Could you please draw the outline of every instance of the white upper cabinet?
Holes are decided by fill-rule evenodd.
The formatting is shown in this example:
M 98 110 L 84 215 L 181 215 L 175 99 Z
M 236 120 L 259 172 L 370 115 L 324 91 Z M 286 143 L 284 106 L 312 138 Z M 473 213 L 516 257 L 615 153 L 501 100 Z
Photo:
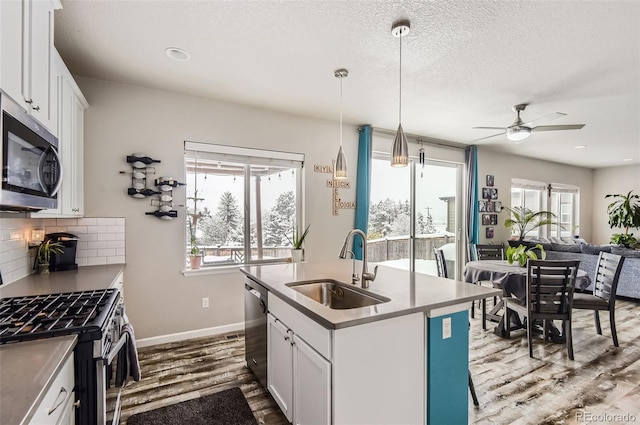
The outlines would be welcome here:
M 54 134 L 58 134 L 57 123 L 57 97 L 54 77 L 52 71 L 53 41 L 53 21 L 54 9 L 61 8 L 60 2 L 55 0 L 9 0 L 0 2 L 0 81 L 1 89 L 20 104 Z
M 83 195 L 83 185 L 84 177 L 83 173 L 84 155 L 84 110 L 88 106 L 87 102 L 55 48 L 53 54 L 53 72 L 55 76 L 57 97 L 59 150 L 62 166 L 62 182 L 58 196 L 58 208 L 44 210 L 38 213 L 32 214 L 32 217 L 82 217 L 84 212 Z

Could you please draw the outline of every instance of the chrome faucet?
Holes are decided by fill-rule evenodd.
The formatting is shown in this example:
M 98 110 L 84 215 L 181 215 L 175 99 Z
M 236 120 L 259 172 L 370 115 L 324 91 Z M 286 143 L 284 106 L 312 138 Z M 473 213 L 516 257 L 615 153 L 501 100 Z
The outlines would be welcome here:
M 361 288 L 368 288 L 370 282 L 375 280 L 377 273 L 378 266 L 375 267 L 373 273 L 368 272 L 367 265 L 367 249 L 366 236 L 362 230 L 358 229 L 352 229 L 347 235 L 345 239 L 344 244 L 339 254 L 339 258 L 343 259 L 347 258 L 347 253 L 352 251 L 348 251 L 348 246 L 354 235 L 358 235 L 361 237 L 363 246 L 363 254 L 361 280 Z M 358 276 L 355 272 L 355 257 L 353 257 L 353 265 L 352 284 L 357 284 L 358 280 Z

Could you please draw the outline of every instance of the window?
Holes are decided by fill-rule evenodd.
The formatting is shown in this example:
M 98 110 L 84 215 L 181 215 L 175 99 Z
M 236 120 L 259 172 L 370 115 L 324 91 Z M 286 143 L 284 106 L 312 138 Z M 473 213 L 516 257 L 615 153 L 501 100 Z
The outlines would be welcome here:
M 541 211 L 549 211 L 555 214 L 555 220 L 559 225 L 551 225 L 537 228 L 526 236 L 549 237 L 563 238 L 577 235 L 578 221 L 578 204 L 577 199 L 579 192 L 579 187 L 556 183 L 550 183 L 513 179 L 511 190 L 511 207 L 518 206 L 526 208 L 534 212 Z
M 233 147 L 185 141 L 186 188 L 187 194 L 186 235 L 186 256 L 194 250 L 201 254 L 203 267 L 268 262 L 284 261 L 290 257 L 292 231 L 301 223 L 301 172 L 304 156 L 299 154 Z

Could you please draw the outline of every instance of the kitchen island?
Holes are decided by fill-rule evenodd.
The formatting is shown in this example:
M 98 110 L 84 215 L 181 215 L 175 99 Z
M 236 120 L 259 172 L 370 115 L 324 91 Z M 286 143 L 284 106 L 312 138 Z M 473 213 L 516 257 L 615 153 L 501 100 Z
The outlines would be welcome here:
M 368 424 L 408 423 L 413 424 L 466 424 L 468 420 L 468 310 L 472 301 L 498 295 L 500 291 L 442 278 L 381 266 L 375 279 L 368 289 L 357 288 L 360 292 L 367 293 L 383 301 L 371 306 L 343 309 L 331 309 L 294 289 L 297 283 L 324 280 L 350 282 L 353 262 L 345 260 L 317 263 L 298 263 L 246 267 L 241 270 L 246 276 L 268 289 L 268 389 L 289 420 L 293 422 Z

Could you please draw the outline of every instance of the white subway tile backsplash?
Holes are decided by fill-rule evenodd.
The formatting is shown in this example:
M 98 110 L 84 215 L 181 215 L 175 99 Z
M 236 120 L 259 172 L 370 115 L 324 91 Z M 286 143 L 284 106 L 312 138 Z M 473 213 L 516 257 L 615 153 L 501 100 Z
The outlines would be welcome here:
M 44 228 L 46 233 L 65 232 L 76 234 L 79 238 L 76 254 L 76 263 L 80 266 L 125 263 L 125 218 L 118 218 L 38 219 L 16 218 L 0 218 L 0 267 L 4 283 L 11 283 L 24 277 L 33 272 L 32 268 L 34 257 L 29 254 L 35 254 L 27 248 L 32 228 Z
M 98 257 L 103 257 L 115 256 L 116 254 L 115 249 L 113 248 L 107 248 L 103 249 L 98 249 L 98 251 L 97 253 Z
M 88 266 L 95 265 L 102 265 L 107 264 L 107 260 L 106 257 L 90 257 L 88 258 L 87 259 L 87 264 Z

